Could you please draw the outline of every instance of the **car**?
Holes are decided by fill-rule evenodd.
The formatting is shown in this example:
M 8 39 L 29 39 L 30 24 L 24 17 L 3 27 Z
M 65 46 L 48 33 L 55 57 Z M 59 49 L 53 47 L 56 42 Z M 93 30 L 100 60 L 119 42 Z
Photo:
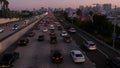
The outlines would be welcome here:
M 1 56 L 0 61 L 0 68 L 10 68 L 14 66 L 13 64 L 15 60 L 17 60 L 19 57 L 19 53 L 17 52 L 7 52 L 9 53 L 5 53 Z
M 48 34 L 51 36 L 56 35 L 55 31 L 51 32 Z
M 32 37 L 36 34 L 33 32 L 29 32 L 28 35 L 28 37 Z
M 70 54 L 72 58 L 75 63 L 81 63 L 85 62 L 85 58 L 83 54 L 80 50 L 72 50 L 71 49 Z
M 72 27 L 69 29 L 70 34 L 71 33 L 76 33 L 76 29 Z
M 43 41 L 44 39 L 44 35 L 42 34 L 38 36 L 38 41 Z
M 17 27 L 12 27 L 12 30 L 17 30 L 18 29 L 18 25 Z
M 54 25 L 50 25 L 49 29 L 55 29 Z
M 83 43 L 85 47 L 89 50 L 96 50 L 97 49 L 96 44 L 92 41 L 84 41 Z
M 72 42 L 72 40 L 70 36 L 64 36 L 63 38 L 64 42 L 68 43 Z
M 108 65 L 112 68 L 120 68 L 120 57 L 110 57 L 106 59 L 106 61 L 107 65 Z
M 44 31 L 42 32 L 48 32 L 48 29 L 46 28 L 42 30 Z
M 61 25 L 57 25 L 57 29 L 60 30 L 62 30 L 62 26 Z
M 14 24 L 12 28 L 12 30 L 16 30 L 20 27 L 19 26 L 18 24 Z
M 4 30 L 2 27 L 0 30 L 0 32 L 1 34 Z
M 62 53 L 58 50 L 55 50 L 51 52 L 51 61 L 54 63 L 59 63 L 63 62 L 63 57 Z
M 62 31 L 60 35 L 61 36 L 63 37 L 68 35 L 69 34 L 65 31 Z
M 55 35 L 51 35 L 53 36 L 50 36 L 50 43 L 53 44 L 57 43 L 57 37 Z
M 21 46 L 25 46 L 29 43 L 29 39 L 27 38 L 23 38 L 21 39 L 16 43 Z

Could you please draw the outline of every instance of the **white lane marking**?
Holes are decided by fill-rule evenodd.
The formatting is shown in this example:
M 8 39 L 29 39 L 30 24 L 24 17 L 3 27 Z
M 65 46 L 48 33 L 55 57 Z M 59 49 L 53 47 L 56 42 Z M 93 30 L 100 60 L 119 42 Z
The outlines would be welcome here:
M 97 47 L 97 50 L 101 53 L 107 58 L 108 58 L 108 55 L 99 49 Z

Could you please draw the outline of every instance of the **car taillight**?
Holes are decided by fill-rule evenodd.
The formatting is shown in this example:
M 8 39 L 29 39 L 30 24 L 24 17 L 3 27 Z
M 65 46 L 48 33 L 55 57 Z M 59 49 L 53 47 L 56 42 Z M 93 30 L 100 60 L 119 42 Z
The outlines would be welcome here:
M 52 57 L 52 59 L 55 59 L 55 57 Z
M 63 56 L 59 57 L 62 58 L 63 58 Z
M 77 60 L 77 58 L 74 58 L 74 60 Z
M 20 42 L 17 43 L 20 44 Z

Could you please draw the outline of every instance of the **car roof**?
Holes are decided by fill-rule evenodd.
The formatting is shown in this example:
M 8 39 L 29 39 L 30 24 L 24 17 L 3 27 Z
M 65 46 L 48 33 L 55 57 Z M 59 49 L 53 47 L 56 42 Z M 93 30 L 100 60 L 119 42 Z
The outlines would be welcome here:
M 85 41 L 90 44 L 96 44 L 92 41 Z
M 83 53 L 79 50 L 72 50 L 72 52 L 74 52 L 76 54 L 81 54 Z

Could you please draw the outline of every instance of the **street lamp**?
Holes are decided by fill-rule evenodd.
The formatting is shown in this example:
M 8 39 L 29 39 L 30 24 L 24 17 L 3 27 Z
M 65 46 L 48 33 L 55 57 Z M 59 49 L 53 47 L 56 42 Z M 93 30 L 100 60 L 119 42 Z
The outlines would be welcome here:
M 116 19 L 116 17 L 115 18 L 113 22 L 114 26 L 112 35 L 113 45 L 112 45 L 114 49 L 115 45 L 116 35 L 116 26 L 118 23 Z M 116 12 L 116 4 L 115 6 L 115 12 Z M 115 13 L 115 16 L 117 16 L 116 13 Z

